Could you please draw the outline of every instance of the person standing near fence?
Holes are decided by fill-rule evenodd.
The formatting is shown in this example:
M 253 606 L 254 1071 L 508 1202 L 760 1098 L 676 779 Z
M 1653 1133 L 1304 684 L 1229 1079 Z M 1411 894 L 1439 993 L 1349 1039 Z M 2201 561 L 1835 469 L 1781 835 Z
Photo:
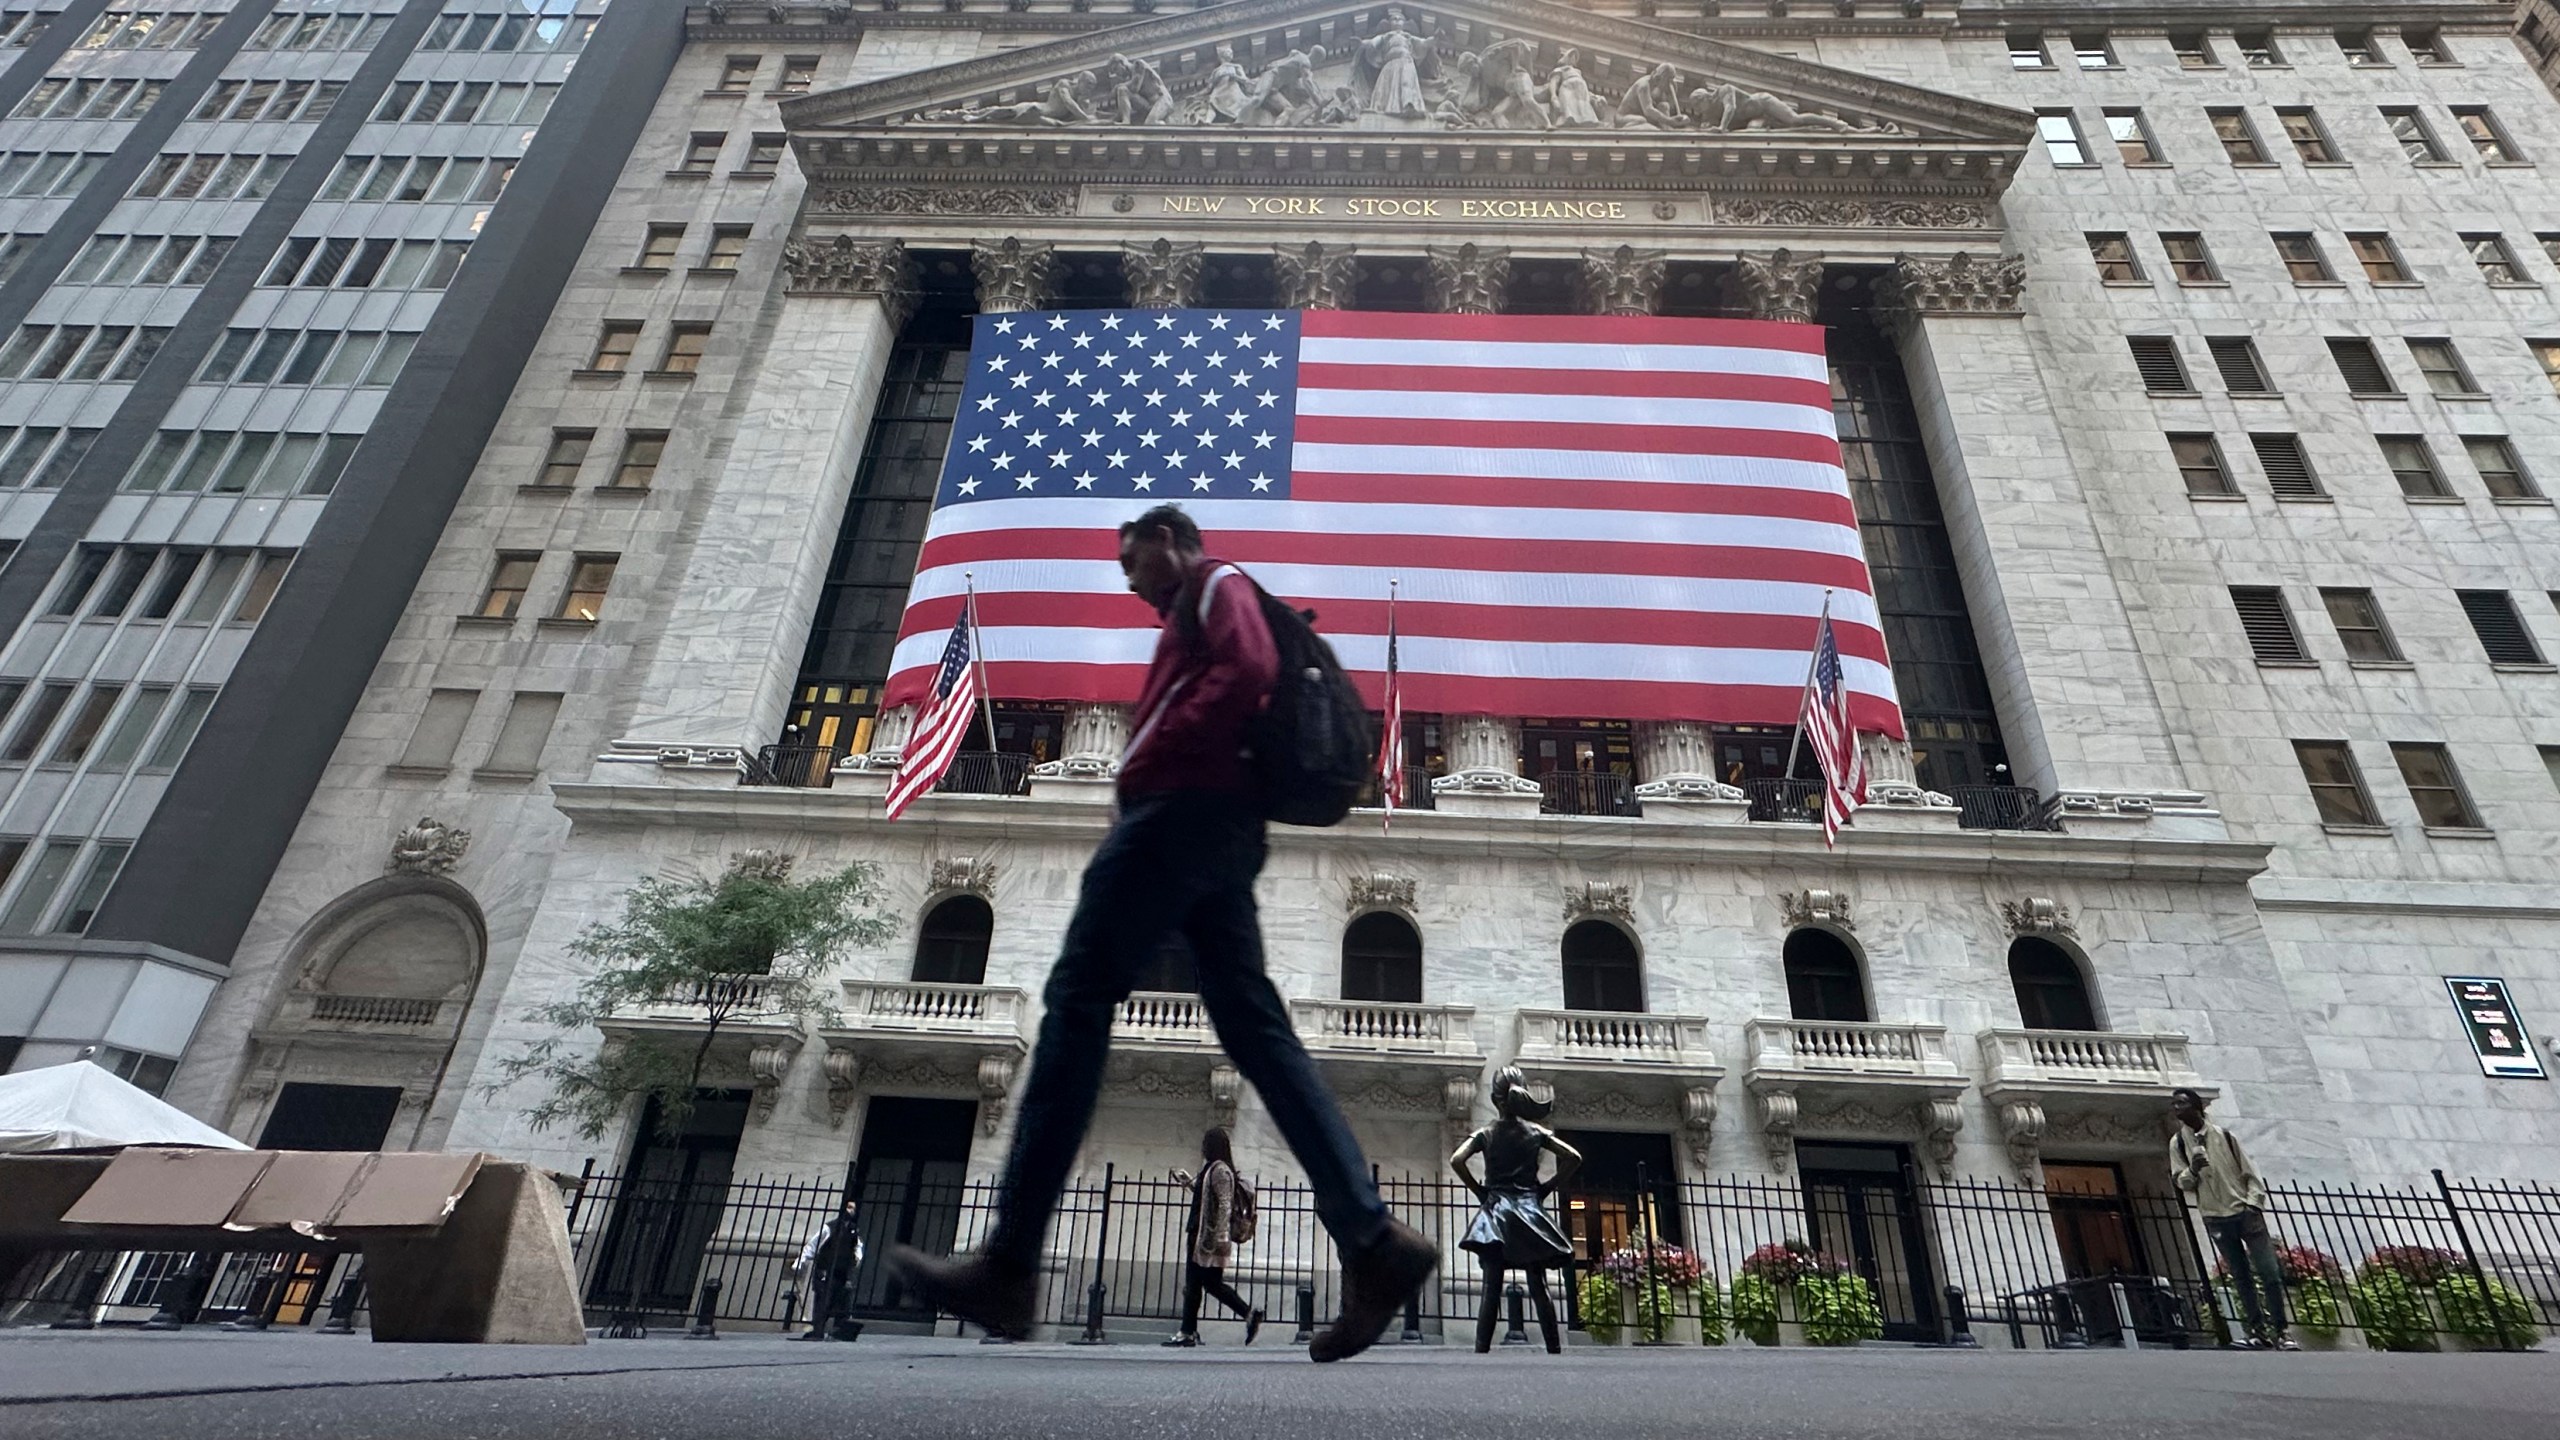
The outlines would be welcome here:
M 852 1339 L 859 1335 L 861 1327 L 849 1319 L 846 1290 L 853 1272 L 859 1267 L 864 1251 L 859 1233 L 855 1200 L 848 1195 L 839 1209 L 810 1234 L 791 1270 L 807 1290 L 812 1327 L 800 1338 L 807 1340 Z
M 1226 1280 L 1224 1272 L 1235 1246 L 1250 1238 L 1255 1205 L 1251 1188 L 1234 1169 L 1230 1134 L 1221 1126 L 1205 1131 L 1202 1142 L 1203 1167 L 1197 1178 L 1177 1169 L 1174 1178 L 1191 1189 L 1182 1325 L 1178 1333 L 1162 1343 L 1168 1347 L 1199 1347 L 1198 1322 L 1204 1291 L 1246 1321 L 1245 1344 L 1252 1345 L 1265 1320 L 1262 1308 L 1250 1306 Z
M 1206 557 L 1199 528 L 1177 505 L 1159 505 L 1119 527 L 1120 563 L 1132 591 L 1157 609 L 1162 628 L 1134 710 L 1135 727 L 1119 764 L 1116 819 L 1085 871 L 1077 907 L 1043 994 L 1044 1016 L 1017 1115 L 997 1225 L 979 1252 L 942 1259 L 900 1246 L 888 1258 L 904 1285 L 930 1303 L 1005 1338 L 1026 1338 L 1037 1320 L 1040 1260 L 1047 1229 L 1097 1103 L 1116 1008 L 1131 992 L 1139 965 L 1173 934 L 1186 939 L 1195 959 L 1199 994 L 1225 1050 L 1259 1095 L 1313 1188 L 1317 1213 L 1343 1256 L 1343 1310 L 1308 1348 L 1316 1362 L 1341 1360 L 1369 1348 L 1439 1263 L 1435 1245 L 1388 1214 L 1355 1137 L 1299 1038 L 1265 968 L 1253 885 L 1266 857 L 1265 818 L 1244 746 L 1247 727 L 1269 699 L 1278 675 L 1278 652 L 1253 582 L 1234 566 Z
M 2206 1102 L 2196 1090 L 2182 1087 L 2172 1092 L 2171 1113 L 2177 1124 L 2170 1143 L 2171 1170 L 2177 1186 L 2193 1195 L 2213 1245 L 2241 1301 L 2247 1334 L 2234 1342 L 2240 1348 L 2299 1349 L 2289 1337 L 2283 1277 L 2265 1214 L 2269 1199 L 2263 1182 L 2235 1138 L 2206 1118 Z

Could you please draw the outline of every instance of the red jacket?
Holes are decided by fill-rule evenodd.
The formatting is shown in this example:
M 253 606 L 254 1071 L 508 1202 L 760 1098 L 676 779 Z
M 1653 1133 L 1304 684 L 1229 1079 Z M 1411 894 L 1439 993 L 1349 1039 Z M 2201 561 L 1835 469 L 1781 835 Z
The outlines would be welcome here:
M 1278 656 L 1252 584 L 1227 562 L 1203 557 L 1160 613 L 1163 627 L 1133 714 L 1131 738 L 1121 760 L 1117 791 L 1125 796 L 1189 789 L 1249 794 L 1254 786 L 1243 754 L 1246 723 L 1266 705 L 1277 676 Z

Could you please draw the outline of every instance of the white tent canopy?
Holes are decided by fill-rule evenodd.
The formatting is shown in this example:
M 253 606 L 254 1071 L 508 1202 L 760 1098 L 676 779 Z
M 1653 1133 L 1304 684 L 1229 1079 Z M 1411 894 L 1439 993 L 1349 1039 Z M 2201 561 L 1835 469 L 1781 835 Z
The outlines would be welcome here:
M 145 1092 L 89 1061 L 74 1062 L 0 1076 L 0 1153 L 24 1153 L 137 1145 L 160 1145 L 247 1149 L 241 1142 Z

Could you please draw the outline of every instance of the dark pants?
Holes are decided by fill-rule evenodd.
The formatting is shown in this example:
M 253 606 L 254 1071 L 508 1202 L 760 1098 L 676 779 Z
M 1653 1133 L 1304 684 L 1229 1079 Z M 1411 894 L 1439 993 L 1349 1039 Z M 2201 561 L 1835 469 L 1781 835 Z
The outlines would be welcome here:
M 1186 1261 L 1186 1278 L 1181 1330 L 1186 1334 L 1196 1334 L 1203 1293 L 1213 1296 L 1240 1318 L 1248 1318 L 1253 1308 L 1225 1281 L 1223 1269 L 1204 1267 Z
M 1036 1265 L 1053 1212 L 1092 1117 L 1107 1057 L 1114 1009 L 1130 992 L 1137 967 L 1178 930 L 1194 954 L 1200 997 L 1226 1053 L 1260 1097 L 1306 1173 L 1319 1218 L 1346 1254 L 1365 1250 L 1381 1236 L 1389 1220 L 1357 1143 L 1292 1026 L 1287 1009 L 1266 974 L 1252 884 L 1266 857 L 1262 818 L 1245 797 L 1203 792 L 1176 792 L 1129 799 L 1083 875 L 1080 898 L 1043 996 L 1044 1011 L 1028 1080 L 1020 1097 L 999 1222 L 986 1247 L 989 1255 L 1024 1268 Z
M 2206 1229 L 2241 1301 L 2247 1330 L 2255 1338 L 2280 1338 L 2288 1327 L 2283 1277 L 2264 1213 L 2246 1208 L 2233 1216 L 2205 1218 Z

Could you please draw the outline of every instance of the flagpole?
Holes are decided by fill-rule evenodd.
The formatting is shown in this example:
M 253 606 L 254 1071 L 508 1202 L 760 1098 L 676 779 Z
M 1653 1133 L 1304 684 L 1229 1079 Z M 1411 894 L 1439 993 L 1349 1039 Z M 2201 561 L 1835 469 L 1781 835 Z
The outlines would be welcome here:
M 988 733 L 990 753 L 998 750 L 997 732 L 990 689 L 984 675 L 985 650 L 976 612 L 973 571 L 963 571 L 971 646 L 971 664 L 977 675 L 982 711 Z
M 1384 755 L 1392 753 L 1401 776 L 1401 734 L 1390 734 L 1383 737 L 1380 776 L 1382 806 L 1381 837 L 1389 835 L 1395 806 L 1393 791 L 1385 774 Z M 1395 610 L 1399 579 L 1391 576 L 1388 617 L 1389 625 L 1389 669 L 1385 683 L 1391 692 L 1397 683 L 1394 666 L 1396 637 Z M 1382 717 L 1386 724 L 1393 725 L 1398 717 L 1392 712 Z M 1393 696 L 1382 696 L 1383 701 Z
M 1793 779 L 1793 766 L 1801 745 L 1804 726 L 1802 720 L 1802 693 L 1812 687 L 1819 656 L 1820 626 L 1827 621 L 1833 594 L 1832 588 L 1826 587 L 1821 616 L 1817 624 L 1816 643 L 1809 655 L 1807 673 L 1804 683 L 1800 690 L 1799 716 L 1794 732 L 1786 765 L 1780 778 L 1785 781 Z

